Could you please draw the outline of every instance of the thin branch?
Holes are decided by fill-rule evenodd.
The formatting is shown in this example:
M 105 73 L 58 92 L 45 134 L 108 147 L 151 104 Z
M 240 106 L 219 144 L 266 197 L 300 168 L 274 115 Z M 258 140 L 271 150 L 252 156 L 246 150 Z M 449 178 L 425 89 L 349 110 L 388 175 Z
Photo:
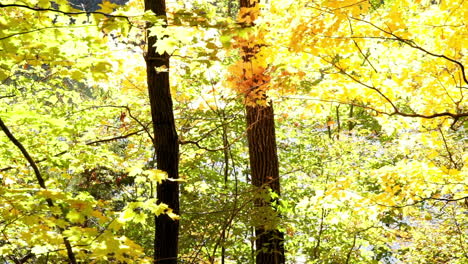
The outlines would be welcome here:
M 201 146 L 199 143 L 199 141 L 187 140 L 179 140 L 179 144 L 183 145 L 188 144 L 192 144 L 196 145 L 199 149 L 202 149 L 207 151 L 212 152 L 220 151 L 225 149 L 225 147 L 218 148 L 216 149 L 212 149 L 205 147 Z
M 406 113 L 398 111 L 392 112 L 386 112 L 366 105 L 353 103 L 354 102 L 349 102 L 334 100 L 329 100 L 317 98 L 305 98 L 289 96 L 283 97 L 289 99 L 310 100 L 319 101 L 323 102 L 350 105 L 366 109 L 373 111 L 377 114 L 379 114 L 391 116 L 398 115 L 406 117 L 417 117 L 427 119 L 431 119 L 439 117 L 451 117 L 457 121 L 461 118 L 468 117 L 468 112 L 464 113 L 455 114 L 450 112 L 443 112 L 426 115 L 414 113 Z
M 15 146 L 19 148 L 23 155 L 29 163 L 35 172 L 36 178 L 41 188 L 45 190 L 47 189 L 43 178 L 41 174 L 37 165 L 24 147 L 13 135 L 0 117 L 0 127 Z M 67 237 L 63 236 L 64 244 L 66 248 L 68 257 L 70 264 L 77 264 L 76 258 L 73 251 L 70 243 Z M 47 198 L 46 201 L 49 208 L 54 206 L 51 198 Z M 59 231 L 63 234 L 63 229 L 59 227 Z
M 78 112 L 85 111 L 90 109 L 107 108 L 121 108 L 126 109 L 130 117 L 131 118 L 141 126 L 153 143 L 153 145 L 155 141 L 153 137 L 147 127 L 147 125 L 145 125 L 137 118 L 132 114 L 130 107 L 122 105 L 105 105 L 101 106 L 91 106 L 91 107 L 79 110 Z
M 412 203 L 400 205 L 396 205 L 392 206 L 378 203 L 375 203 L 380 206 L 394 208 L 403 208 L 417 205 L 426 201 L 433 201 L 444 202 L 448 203 L 451 202 L 455 202 L 468 199 L 468 196 L 463 196 L 465 197 L 455 198 L 457 199 L 449 198 L 438 198 L 432 197 L 422 198 L 421 196 L 421 199 Z
M 459 119 L 464 117 L 468 117 L 468 112 L 455 113 L 447 112 L 443 112 L 426 115 L 415 113 L 407 113 L 403 112 L 379 89 L 374 86 L 366 84 L 344 70 L 344 69 L 322 57 L 323 60 L 329 63 L 339 70 L 341 74 L 345 75 L 349 78 L 361 85 L 365 87 L 375 91 L 381 96 L 390 104 L 393 109 L 393 112 L 387 112 L 374 109 L 369 107 L 365 107 L 371 109 L 377 113 L 392 116 L 397 115 L 407 117 L 415 117 L 427 119 L 431 119 L 439 117 L 450 117 L 454 120 L 451 126 L 452 129 L 456 130 L 455 125 Z M 342 102 L 345 104 L 349 104 L 350 103 Z
M 8 95 L 0 96 L 0 99 L 8 98 L 15 97 L 15 95 L 13 94 Z
M 320 252 L 320 248 L 322 237 L 322 235 L 324 231 L 324 223 L 326 214 L 327 214 L 325 209 L 323 208 L 321 208 L 321 215 L 318 233 L 316 238 L 317 242 L 313 249 L 312 250 L 313 259 L 319 259 L 321 251 Z
M 102 12 L 96 11 L 91 12 L 89 11 L 69 12 L 56 9 L 49 8 L 45 8 L 33 7 L 25 5 L 19 4 L 4 4 L 0 3 L 0 8 L 5 7 L 16 7 L 28 9 L 33 11 L 44 12 L 53 12 L 71 16 L 78 15 L 84 15 L 97 14 L 102 15 L 106 17 L 116 18 L 120 18 L 125 19 L 130 25 L 131 23 L 128 16 L 120 15 L 114 15 Z
M 103 139 L 99 139 L 94 141 L 84 143 L 86 144 L 84 145 L 91 145 L 109 142 L 121 139 L 127 138 L 134 135 L 138 135 L 140 133 L 144 131 L 144 129 L 140 129 L 142 130 L 135 131 L 128 134 L 123 135 L 110 138 Z M 7 171 L 12 169 L 15 167 L 10 166 L 9 167 L 5 167 L 0 169 L 0 172 Z M 61 152 L 56 154 L 52 157 L 58 157 L 67 153 L 69 152 L 67 151 L 63 151 Z M 45 158 L 35 161 L 36 164 L 39 163 L 43 162 L 47 160 L 47 158 Z
M 370 61 L 368 57 L 369 57 L 369 55 L 365 55 L 360 47 L 354 38 L 352 38 L 352 40 L 354 44 L 360 53 L 364 58 L 364 59 L 372 68 L 376 73 L 378 73 L 377 69 L 374 66 Z M 352 37 L 354 34 L 354 33 L 353 29 L 352 24 L 349 18 L 348 17 L 348 21 Z
M 137 131 L 136 131 L 123 135 L 110 138 L 102 139 L 89 142 L 84 143 L 87 145 L 92 145 L 102 143 L 109 142 L 121 139 L 124 139 L 130 137 L 134 135 L 137 135 L 146 130 L 142 129 Z
M 201 146 L 199 143 L 203 140 L 209 136 L 215 131 L 220 128 L 222 128 L 227 125 L 227 123 L 223 121 L 220 125 L 216 125 L 215 127 L 204 134 L 197 140 L 196 141 L 190 140 L 179 140 L 179 144 L 183 145 L 188 144 L 193 144 L 197 146 L 198 148 L 203 149 L 207 151 L 213 152 L 228 149 L 237 142 L 237 141 L 245 136 L 245 133 L 236 138 L 226 146 L 221 147 L 216 149 L 212 149 Z M 218 115 L 218 111 L 217 111 L 213 109 L 211 110 Z M 228 118 L 230 118 L 225 116 L 226 117 L 222 117 L 223 119 Z M 235 116 L 236 115 L 232 116 L 235 117 Z
M 450 150 L 446 139 L 441 128 L 439 126 L 438 129 L 440 133 L 444 143 L 445 148 L 448 154 L 450 162 L 453 164 L 456 169 L 459 169 L 459 167 L 457 163 L 456 163 L 454 159 L 451 151 Z
M 239 205 L 239 207 L 232 209 L 232 213 L 225 221 L 222 225 L 222 228 L 219 236 L 213 250 L 213 256 L 215 256 L 217 249 L 217 248 L 220 244 L 224 242 L 225 241 L 221 241 L 226 238 L 225 237 L 226 232 L 229 228 L 237 215 L 241 213 L 242 210 L 250 204 L 254 200 L 252 199 L 246 199 L 243 203 Z M 237 200 L 236 198 L 234 206 L 238 205 L 237 204 Z
M 403 37 L 398 36 L 392 32 L 391 32 L 380 27 L 369 21 L 355 17 L 350 16 L 352 17 L 348 17 L 348 18 L 368 24 L 377 29 L 383 32 L 388 35 L 392 36 L 396 40 L 401 42 L 411 47 L 419 50 L 434 57 L 442 58 L 451 62 L 455 64 L 460 67 L 462 78 L 465 83 L 468 84 L 468 78 L 466 75 L 465 71 L 465 67 L 461 62 L 451 58 L 443 54 L 437 54 L 430 51 L 416 44 L 414 41 L 402 38 Z M 332 10 L 325 10 L 318 7 L 310 7 L 320 11 L 325 12 L 330 14 L 334 14 Z M 377 37 L 375 38 L 379 38 L 381 37 Z
M 375 91 L 382 97 L 391 105 L 395 112 L 399 112 L 398 108 L 396 106 L 391 99 L 388 98 L 384 93 L 374 86 L 373 85 L 369 85 L 363 82 L 347 72 L 342 68 L 337 65 L 338 64 L 331 62 L 333 61 L 328 61 L 328 60 L 322 57 L 321 57 L 324 61 L 330 64 L 338 70 L 341 72 L 338 72 L 345 75 L 349 78 L 361 85 L 365 87 Z
M 352 253 L 354 248 L 356 245 L 356 240 L 358 233 L 355 233 L 353 237 L 353 242 L 351 247 L 347 254 L 346 261 L 345 263 L 348 264 L 351 258 Z
M 210 152 L 214 152 L 223 150 L 228 149 L 237 142 L 237 141 L 245 136 L 246 132 L 245 132 L 238 137 L 236 138 L 226 146 L 221 147 L 216 149 L 211 149 L 204 147 L 199 144 L 199 142 L 206 138 L 211 132 L 209 132 L 203 136 L 198 140 L 197 141 L 189 140 L 179 140 L 179 144 L 183 145 L 188 144 L 193 144 L 197 146 L 199 148 Z M 215 128 L 216 129 L 220 127 Z
M 14 33 L 11 34 L 3 37 L 0 37 L 0 40 L 4 40 L 9 38 L 21 35 L 23 35 L 40 31 L 44 30 L 53 29 L 60 29 L 64 28 L 68 29 L 73 28 L 92 27 L 97 27 L 97 25 L 81 25 L 79 26 L 56 26 L 39 28 L 27 31 Z
M 380 27 L 369 21 L 363 19 L 352 17 L 350 17 L 351 19 L 359 21 L 368 24 L 377 29 L 393 37 L 397 40 L 413 48 L 421 51 L 434 57 L 441 58 L 442 58 L 451 62 L 455 64 L 460 67 L 462 78 L 467 85 L 468 83 L 468 78 L 466 75 L 465 71 L 465 67 L 461 62 L 451 58 L 443 54 L 437 54 L 430 51 L 416 44 L 413 40 L 405 39 L 391 32 Z
M 457 233 L 458 240 L 461 248 L 463 252 L 464 257 L 468 259 L 468 253 L 464 245 L 466 243 L 466 239 L 464 239 L 464 234 L 465 234 L 460 227 L 460 225 L 457 220 L 455 210 L 452 206 L 452 215 L 454 223 L 458 232 Z M 465 201 L 466 203 L 466 200 Z
M 377 69 L 374 66 L 370 61 L 369 59 L 369 55 L 365 55 L 361 49 L 360 47 L 355 40 L 356 39 L 352 39 L 353 42 L 356 47 L 360 53 L 364 58 L 367 62 L 372 68 L 376 73 L 378 73 Z
M 0 119 L 0 127 L 4 132 L 12 143 L 19 149 L 30 165 L 33 169 L 36 176 L 36 178 L 41 188 L 46 189 L 45 182 L 35 162 L 25 148 L 13 135 L 5 124 L 1 118 Z

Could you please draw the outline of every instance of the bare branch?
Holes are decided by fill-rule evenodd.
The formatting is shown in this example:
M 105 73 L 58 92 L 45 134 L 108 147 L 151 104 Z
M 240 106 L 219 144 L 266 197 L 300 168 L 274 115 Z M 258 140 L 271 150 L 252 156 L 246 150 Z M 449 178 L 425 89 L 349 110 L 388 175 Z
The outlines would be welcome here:
M 354 44 L 358 50 L 361 55 L 362 55 L 364 59 L 372 68 L 376 73 L 378 73 L 377 69 L 374 66 L 370 61 L 368 57 L 369 57 L 369 55 L 365 55 L 360 47 L 354 38 L 351 38 Z M 354 33 L 353 29 L 352 24 L 349 18 L 348 17 L 349 27 L 350 27 L 351 35 L 354 35 Z

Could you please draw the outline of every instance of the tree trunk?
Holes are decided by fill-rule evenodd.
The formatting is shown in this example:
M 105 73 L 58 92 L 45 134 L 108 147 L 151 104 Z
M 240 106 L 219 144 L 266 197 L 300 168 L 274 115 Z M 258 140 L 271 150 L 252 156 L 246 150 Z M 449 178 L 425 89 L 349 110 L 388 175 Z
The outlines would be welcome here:
M 162 55 L 158 54 L 154 45 L 157 41 L 156 37 L 148 37 L 146 61 L 147 67 L 147 79 L 152 118 L 154 133 L 154 144 L 156 155 L 157 168 L 168 173 L 169 179 L 178 179 L 179 147 L 178 142 L 178 138 L 175 126 L 172 101 L 169 82 L 169 55 L 166 53 Z M 178 243 L 179 222 L 163 214 L 155 218 L 154 262 L 160 264 L 170 264 L 177 263 Z M 158 202 L 167 204 L 176 214 L 179 214 L 179 186 L 177 181 L 165 181 L 157 186 L 157 196 Z M 145 10 L 151 10 L 158 16 L 166 16 L 165 5 L 165 0 L 145 0 Z M 157 67 L 166 67 L 164 71 L 156 71 Z
M 265 105 L 255 105 L 247 104 L 246 108 L 247 116 L 247 132 L 252 182 L 255 187 L 258 187 L 260 192 L 269 192 L 270 190 L 280 196 L 279 166 L 276 143 L 273 105 L 268 99 L 265 92 L 262 87 L 252 88 L 250 92 L 258 95 L 266 102 L 270 102 Z M 277 198 L 273 199 L 269 198 L 259 198 L 254 201 L 257 212 L 257 222 L 255 226 L 256 264 L 281 264 L 285 263 L 284 247 L 283 243 L 284 239 L 284 234 L 277 229 L 278 216 L 275 209 L 272 204 L 279 201 Z M 261 46 L 256 46 L 254 42 L 247 47 L 241 47 L 244 54 L 243 58 L 244 62 L 254 64 L 253 59 Z M 259 0 L 240 0 L 240 8 L 250 8 L 258 4 Z M 249 97 L 250 95 L 246 94 L 246 101 L 253 101 Z M 254 26 L 253 21 L 252 24 L 244 26 Z
M 275 135 L 273 106 L 271 104 L 267 106 L 247 106 L 247 122 L 248 128 L 247 132 L 252 180 L 252 184 L 261 190 L 266 192 L 270 189 L 274 192 L 279 195 L 280 193 L 279 168 Z M 285 235 L 276 228 L 277 217 L 271 204 L 278 199 L 273 199 L 267 200 L 260 198 L 255 200 L 255 205 L 264 223 L 260 223 L 255 228 L 257 254 L 256 255 L 256 264 L 278 264 L 285 263 L 283 240 Z

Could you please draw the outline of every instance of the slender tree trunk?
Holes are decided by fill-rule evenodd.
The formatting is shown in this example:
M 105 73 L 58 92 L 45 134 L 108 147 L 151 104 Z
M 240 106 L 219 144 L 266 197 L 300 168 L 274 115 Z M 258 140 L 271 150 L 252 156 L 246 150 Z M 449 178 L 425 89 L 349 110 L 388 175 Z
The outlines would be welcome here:
M 261 96 L 268 103 L 265 105 L 246 105 L 247 121 L 247 132 L 252 182 L 253 185 L 263 192 L 273 191 L 280 196 L 279 164 L 278 159 L 276 142 L 273 105 L 268 99 L 265 92 L 261 90 L 263 88 L 252 88 L 253 92 Z M 277 229 L 278 217 L 271 203 L 278 202 L 278 199 L 262 198 L 255 199 L 255 205 L 260 222 L 256 224 L 255 228 L 256 262 L 258 264 L 285 264 L 284 245 L 283 247 L 284 234 Z M 245 54 L 243 57 L 244 62 L 252 64 L 251 59 L 255 57 L 255 49 L 250 46 L 242 48 Z M 247 8 L 254 7 L 258 2 L 258 0 L 240 0 L 240 8 Z
M 147 78 L 154 134 L 157 168 L 167 172 L 170 179 L 178 179 L 179 147 L 178 142 L 178 138 L 175 126 L 172 101 L 169 82 L 169 55 L 166 53 L 162 55 L 158 54 L 154 46 L 157 42 L 156 37 L 148 37 L 146 60 L 147 68 Z M 178 243 L 179 222 L 163 214 L 155 218 L 154 262 L 160 264 L 170 264 L 177 263 Z M 157 186 L 157 194 L 158 202 L 165 203 L 177 214 L 179 214 L 179 186 L 177 181 L 165 181 Z M 165 0 L 145 0 L 145 9 L 153 11 L 158 16 L 166 16 Z M 160 67 L 166 67 L 164 71 L 156 71 Z
M 280 193 L 279 168 L 275 135 L 273 105 L 267 106 L 257 106 L 255 107 L 247 106 L 247 122 L 248 128 L 247 132 L 252 180 L 253 185 L 259 188 L 263 191 L 270 189 L 274 192 L 279 195 Z M 285 263 L 284 248 L 283 244 L 284 234 L 274 226 L 277 221 L 276 216 L 274 212 L 267 212 L 270 210 L 274 210 L 271 205 L 276 199 L 266 200 L 262 198 L 254 200 L 259 214 L 264 214 L 263 217 L 265 223 L 261 223 L 255 227 L 256 243 L 257 254 L 256 255 L 256 264 L 278 264 Z

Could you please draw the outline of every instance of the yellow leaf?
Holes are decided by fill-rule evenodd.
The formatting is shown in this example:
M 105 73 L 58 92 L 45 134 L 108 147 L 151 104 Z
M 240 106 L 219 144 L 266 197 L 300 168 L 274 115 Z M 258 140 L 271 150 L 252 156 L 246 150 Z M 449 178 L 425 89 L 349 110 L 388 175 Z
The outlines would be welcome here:
M 73 209 L 69 211 L 66 216 L 69 221 L 76 223 L 80 223 L 80 224 L 84 222 L 85 218 L 83 217 L 84 216 L 75 210 Z
M 135 217 L 136 213 L 134 212 L 132 208 L 126 208 L 121 214 L 119 218 L 120 222 L 126 222 L 131 220 Z
M 162 181 L 167 179 L 168 177 L 167 173 L 161 170 L 155 169 L 149 169 L 151 170 L 146 170 L 142 173 L 146 175 L 147 175 L 150 180 L 158 183 L 162 183 Z
M 102 8 L 98 10 L 97 11 L 105 13 L 112 13 L 118 6 L 118 5 L 109 1 L 103 1 L 103 3 L 98 5 Z
M 166 213 L 171 219 L 175 220 L 179 220 L 180 218 L 180 216 L 174 213 L 173 213 L 172 209 L 168 209 L 167 211 L 166 209 Z
M 143 171 L 141 167 L 139 166 L 133 166 L 135 167 L 131 167 L 128 171 L 129 172 L 128 176 L 132 177 L 142 173 Z

